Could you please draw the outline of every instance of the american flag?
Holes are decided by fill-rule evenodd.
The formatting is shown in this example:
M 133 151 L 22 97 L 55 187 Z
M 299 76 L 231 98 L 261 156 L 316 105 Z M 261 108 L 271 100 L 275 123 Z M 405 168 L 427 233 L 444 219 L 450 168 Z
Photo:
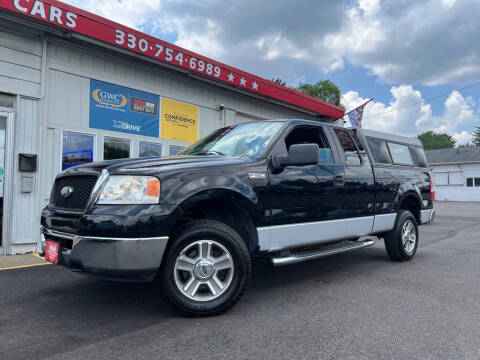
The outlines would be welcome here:
M 362 126 L 362 122 L 364 109 L 367 104 L 374 99 L 372 98 L 363 104 L 347 113 L 347 115 L 350 121 L 352 127 L 356 127 L 361 128 Z

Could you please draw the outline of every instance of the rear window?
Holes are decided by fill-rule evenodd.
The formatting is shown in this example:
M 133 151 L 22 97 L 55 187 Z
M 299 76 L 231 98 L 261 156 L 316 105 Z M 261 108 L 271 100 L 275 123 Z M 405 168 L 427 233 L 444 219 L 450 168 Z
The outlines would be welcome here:
M 392 159 L 395 164 L 412 165 L 414 165 L 412 157 L 410 152 L 408 146 L 400 144 L 389 142 L 387 142 L 388 146 Z
M 354 141 L 347 131 L 342 130 L 338 129 L 335 129 L 335 132 L 339 140 L 344 152 L 345 156 L 346 164 L 349 165 L 361 165 L 360 156 Z
M 427 161 L 423 148 L 418 146 L 410 146 L 410 150 L 413 160 L 414 164 L 419 167 L 427 167 Z
M 392 162 L 387 148 L 386 141 L 380 139 L 367 137 L 367 140 L 368 146 L 372 155 L 374 162 L 378 163 L 382 163 L 391 164 Z

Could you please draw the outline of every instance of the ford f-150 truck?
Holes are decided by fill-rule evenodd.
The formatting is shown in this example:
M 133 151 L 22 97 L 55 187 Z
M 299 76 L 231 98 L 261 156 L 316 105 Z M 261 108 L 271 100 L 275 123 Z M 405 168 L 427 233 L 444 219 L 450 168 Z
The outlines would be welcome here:
M 244 293 L 251 275 L 252 258 L 265 258 L 274 265 L 284 265 L 372 246 L 376 238 L 383 238 L 388 256 L 397 261 L 408 261 L 415 255 L 419 241 L 418 225 L 430 222 L 434 215 L 431 196 L 431 182 L 426 159 L 420 142 L 416 139 L 362 129 L 349 129 L 306 120 L 271 120 L 239 124 L 219 129 L 185 149 L 177 156 L 117 160 L 87 164 L 62 171 L 55 179 L 49 204 L 41 214 L 41 236 L 47 259 L 80 273 L 113 280 L 130 281 L 152 281 L 169 302 L 182 312 L 194 315 L 211 315 L 220 313 L 232 307 Z

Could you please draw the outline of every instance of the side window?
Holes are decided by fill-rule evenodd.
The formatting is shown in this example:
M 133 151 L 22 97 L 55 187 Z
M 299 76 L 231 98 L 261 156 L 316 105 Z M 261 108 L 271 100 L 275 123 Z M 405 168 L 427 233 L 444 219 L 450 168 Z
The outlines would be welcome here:
M 309 143 L 318 144 L 319 148 L 319 162 L 322 163 L 333 164 L 334 162 L 332 152 L 324 133 L 322 127 L 304 126 L 300 126 L 293 129 L 288 135 L 285 139 L 285 144 L 288 151 L 291 145 L 298 144 L 307 144 Z
M 368 146 L 372 155 L 374 162 L 378 163 L 391 164 L 392 162 L 386 143 L 386 141 L 381 139 L 375 138 L 367 137 L 367 140 Z
M 419 167 L 427 167 L 427 162 L 425 154 L 422 147 L 418 146 L 409 146 L 410 150 L 413 160 L 414 164 Z
M 470 178 L 466 178 L 466 186 L 469 187 L 480 187 L 480 177 L 475 177 L 477 178 L 468 177 Z
M 395 164 L 409 165 L 413 165 L 414 164 L 408 146 L 400 144 L 389 142 L 387 142 L 390 153 Z
M 363 159 L 368 161 L 368 158 L 366 152 L 364 148 L 355 131 L 352 131 L 350 134 L 354 140 L 360 153 L 363 158 Z
M 360 165 L 361 163 L 360 156 L 354 141 L 353 139 L 347 131 L 338 129 L 335 129 L 335 132 L 339 140 L 344 152 L 347 165 Z

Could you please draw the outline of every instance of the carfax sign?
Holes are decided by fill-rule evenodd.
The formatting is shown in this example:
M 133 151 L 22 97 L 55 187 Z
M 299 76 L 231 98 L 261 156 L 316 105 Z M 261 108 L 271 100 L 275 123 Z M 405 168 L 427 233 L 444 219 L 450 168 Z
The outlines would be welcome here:
M 159 137 L 159 96 L 116 85 L 95 80 L 92 79 L 90 85 L 90 115 L 89 126 L 93 128 L 155 137 Z

